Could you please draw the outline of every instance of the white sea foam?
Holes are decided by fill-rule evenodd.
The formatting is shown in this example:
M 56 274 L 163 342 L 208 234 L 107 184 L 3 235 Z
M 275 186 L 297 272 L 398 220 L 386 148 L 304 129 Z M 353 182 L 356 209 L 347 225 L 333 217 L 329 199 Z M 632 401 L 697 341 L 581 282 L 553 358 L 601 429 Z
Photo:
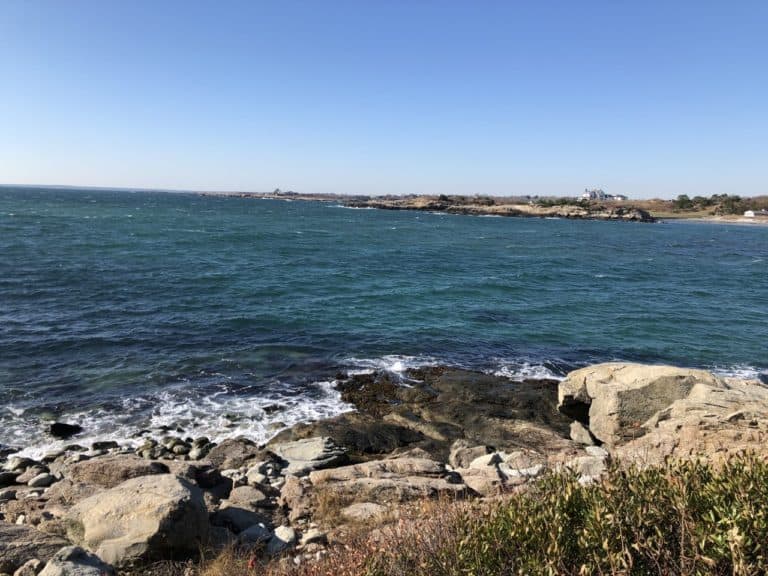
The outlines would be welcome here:
M 733 366 L 717 366 L 711 369 L 713 373 L 719 376 L 732 377 L 751 380 L 763 378 L 768 378 L 768 369 L 760 369 L 752 366 L 737 365 Z
M 352 405 L 343 402 L 334 380 L 315 382 L 302 388 L 301 394 L 297 394 L 295 389 L 277 385 L 274 390 L 259 396 L 233 394 L 225 389 L 206 394 L 184 394 L 182 389 L 173 389 L 154 395 L 123 400 L 119 410 L 95 410 L 64 414 L 60 420 L 81 425 L 85 432 L 66 440 L 52 439 L 47 432 L 48 422 L 43 422 L 14 413 L 4 424 L 3 443 L 24 448 L 20 455 L 37 458 L 73 443 L 88 447 L 95 441 L 114 440 L 125 446 L 137 447 L 146 436 L 159 438 L 168 433 L 193 438 L 205 436 L 215 442 L 239 436 L 245 436 L 259 443 L 265 442 L 282 430 L 297 424 L 331 417 L 355 409 Z M 140 438 L 136 434 L 143 430 L 150 431 Z
M 351 375 L 371 373 L 378 371 L 384 371 L 397 374 L 401 374 L 409 369 L 434 366 L 441 364 L 436 358 L 430 356 L 420 355 L 416 356 L 404 355 L 386 355 L 378 358 L 360 358 L 352 357 L 345 359 L 342 363 L 348 367 L 347 372 Z
M 487 371 L 496 376 L 505 377 L 515 381 L 522 381 L 528 379 L 551 379 L 560 381 L 564 379 L 564 376 L 556 373 L 544 365 L 533 362 L 524 361 L 520 362 L 504 364 L 498 368 Z

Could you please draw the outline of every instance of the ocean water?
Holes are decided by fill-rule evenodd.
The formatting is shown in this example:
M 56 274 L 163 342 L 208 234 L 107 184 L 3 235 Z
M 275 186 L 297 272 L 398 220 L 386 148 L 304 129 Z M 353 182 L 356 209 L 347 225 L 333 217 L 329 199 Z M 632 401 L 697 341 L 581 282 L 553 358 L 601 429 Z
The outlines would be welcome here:
M 573 368 L 600 361 L 621 360 L 670 363 L 768 379 L 768 227 L 676 222 L 645 224 L 541 219 L 489 218 L 423 213 L 349 209 L 328 203 L 230 198 L 168 193 L 0 188 L 0 443 L 42 451 L 52 446 L 44 431 L 52 418 L 81 423 L 87 430 L 80 442 L 107 437 L 127 438 L 140 429 L 182 425 L 189 435 L 222 438 L 244 433 L 262 441 L 289 424 L 347 411 L 332 384 L 338 370 L 360 371 L 381 368 L 398 373 L 413 365 L 441 364 L 478 369 L 514 378 L 561 377 Z

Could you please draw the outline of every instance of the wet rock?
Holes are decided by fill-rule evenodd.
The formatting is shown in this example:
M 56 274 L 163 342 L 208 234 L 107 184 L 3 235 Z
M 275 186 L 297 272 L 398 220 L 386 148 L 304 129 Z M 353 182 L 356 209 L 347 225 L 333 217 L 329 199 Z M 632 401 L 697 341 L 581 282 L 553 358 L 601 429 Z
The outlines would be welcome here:
M 49 433 L 56 438 L 61 439 L 67 439 L 83 431 L 83 429 L 80 425 L 58 422 L 51 424 L 49 429 Z
M 97 441 L 92 444 L 92 451 L 107 451 L 119 448 L 118 442 L 114 441 Z
M 169 474 L 132 478 L 113 488 L 79 502 L 67 514 L 67 534 L 72 541 L 87 548 L 109 563 L 117 565 L 142 560 L 177 557 L 196 552 L 208 536 L 208 515 L 201 490 L 185 479 Z
M 29 527 L 0 522 L 0 572 L 13 573 L 28 561 L 34 559 L 46 561 L 50 558 L 63 546 L 67 545 L 66 540 L 54 535 L 44 533 Z
M 114 576 L 116 572 L 113 567 L 103 561 L 97 556 L 75 546 L 67 546 L 56 553 L 49 561 L 41 572 L 39 576 Z

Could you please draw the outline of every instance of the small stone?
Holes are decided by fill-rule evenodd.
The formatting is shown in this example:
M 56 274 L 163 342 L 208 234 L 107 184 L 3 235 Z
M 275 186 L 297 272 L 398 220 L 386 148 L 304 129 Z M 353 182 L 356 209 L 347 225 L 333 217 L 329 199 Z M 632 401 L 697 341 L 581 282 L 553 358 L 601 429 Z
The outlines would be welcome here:
M 97 441 L 92 444 L 92 451 L 99 451 L 115 449 L 119 447 L 119 444 L 115 441 Z
M 172 447 L 172 452 L 177 455 L 185 455 L 189 454 L 190 450 L 190 449 L 187 445 L 183 444 L 177 444 Z
M 26 520 L 26 516 L 24 514 L 20 514 L 17 518 L 15 524 L 18 525 L 22 525 L 24 524 Z
M 43 472 L 45 473 L 41 473 L 30 480 L 27 484 L 28 486 L 36 488 L 39 487 L 47 487 L 51 485 L 56 482 L 56 478 L 52 474 Z
M 48 468 L 40 465 L 35 465 L 28 468 L 21 474 L 16 478 L 16 483 L 21 484 L 27 484 L 31 480 L 37 476 L 41 474 L 49 471 Z
M 8 460 L 4 468 L 8 471 L 15 472 L 17 471 L 21 473 L 31 466 L 39 466 L 39 463 L 29 458 L 18 456 L 11 456 Z
M 327 543 L 327 534 L 324 532 L 316 528 L 312 528 L 305 532 L 302 536 L 301 541 L 301 545 L 303 546 L 314 543 Z
M 296 541 L 296 534 L 294 529 L 288 526 L 280 526 L 275 531 L 272 537 L 267 544 L 267 553 L 270 555 L 276 555 L 286 550 L 294 545 Z
M 0 503 L 9 501 L 17 499 L 17 490 L 13 488 L 7 488 L 0 491 Z

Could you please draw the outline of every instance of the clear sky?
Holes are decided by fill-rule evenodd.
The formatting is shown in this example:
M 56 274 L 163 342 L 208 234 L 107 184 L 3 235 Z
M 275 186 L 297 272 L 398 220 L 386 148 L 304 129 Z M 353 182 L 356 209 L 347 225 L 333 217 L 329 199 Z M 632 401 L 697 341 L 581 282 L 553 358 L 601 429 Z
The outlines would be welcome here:
M 404 193 L 578 194 L 588 186 L 638 198 L 721 193 L 768 194 L 768 0 L 643 0 L 422 1 L 418 0 L 290 1 L 1 0 L 0 5 L 0 182 L 220 190 L 286 190 L 369 194 Z

